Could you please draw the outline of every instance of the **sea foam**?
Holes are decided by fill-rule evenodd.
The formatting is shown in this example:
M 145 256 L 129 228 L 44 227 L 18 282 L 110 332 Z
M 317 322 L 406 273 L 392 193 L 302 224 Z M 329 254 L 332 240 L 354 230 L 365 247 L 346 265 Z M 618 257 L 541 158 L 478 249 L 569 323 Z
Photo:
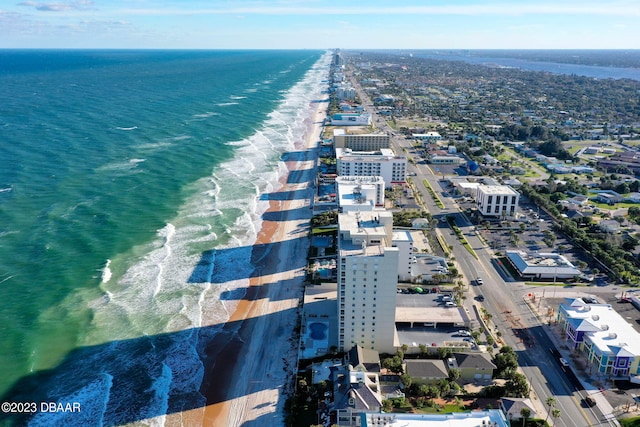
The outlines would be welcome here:
M 94 325 L 86 335 L 86 345 L 113 339 L 114 335 L 121 339 L 134 339 L 141 336 L 166 336 L 168 348 L 151 350 L 163 359 L 161 373 L 151 385 L 155 402 L 147 402 L 142 407 L 155 406 L 155 413 L 162 413 L 166 402 L 162 394 L 191 393 L 191 399 L 199 399 L 198 391 L 203 373 L 202 357 L 205 346 L 224 325 L 246 291 L 254 267 L 251 262 L 253 247 L 262 224 L 262 216 L 269 207 L 268 197 L 261 196 L 277 190 L 288 169 L 281 159 L 284 152 L 296 150 L 310 127 L 310 118 L 316 109 L 311 100 L 319 98 L 322 88 L 320 82 L 327 72 L 328 56 L 323 56 L 320 67 L 313 67 L 302 80 L 288 91 L 279 106 L 267 118 L 261 128 L 248 138 L 229 142 L 235 149 L 234 157 L 213 170 L 211 175 L 198 180 L 189 187 L 190 194 L 176 214 L 158 233 L 157 238 L 124 254 L 110 257 L 122 275 L 103 282 L 104 291 L 110 293 L 110 298 L 92 305 Z M 145 369 L 143 364 L 135 369 Z

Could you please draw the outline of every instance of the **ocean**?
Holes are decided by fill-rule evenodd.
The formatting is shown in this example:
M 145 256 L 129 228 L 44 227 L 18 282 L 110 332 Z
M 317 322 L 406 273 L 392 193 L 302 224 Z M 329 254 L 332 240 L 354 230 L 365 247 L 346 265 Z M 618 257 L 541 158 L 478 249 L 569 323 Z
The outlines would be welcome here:
M 250 254 L 269 200 L 264 195 L 275 190 L 286 171 L 281 156 L 303 138 L 314 109 L 312 102 L 324 96 L 330 56 L 320 51 L 90 51 L 0 50 L 0 331 L 0 401 L 80 403 L 82 413 L 40 413 L 22 418 L 0 413 L 0 425 L 118 425 L 132 423 L 162 426 L 165 414 L 201 407 L 205 401 L 198 391 L 203 373 L 203 350 L 233 311 L 236 298 L 249 281 L 236 271 L 251 271 Z

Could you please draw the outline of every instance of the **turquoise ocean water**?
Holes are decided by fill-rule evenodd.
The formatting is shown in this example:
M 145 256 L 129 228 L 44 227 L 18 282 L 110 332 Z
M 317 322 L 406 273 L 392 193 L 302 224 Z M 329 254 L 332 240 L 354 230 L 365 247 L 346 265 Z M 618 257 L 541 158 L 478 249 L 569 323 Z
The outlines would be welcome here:
M 27 421 L 32 425 L 117 425 L 160 416 L 178 410 L 198 407 L 204 401 L 197 391 L 203 373 L 201 357 L 205 345 L 228 316 L 233 304 L 220 298 L 221 293 L 246 286 L 236 273 L 227 284 L 224 276 L 234 269 L 251 270 L 250 251 L 267 204 L 262 195 L 276 189 L 285 169 L 280 156 L 302 138 L 309 125 L 314 99 L 320 98 L 328 71 L 328 56 L 316 51 L 0 51 L 0 305 L 0 400 L 81 402 L 83 417 L 40 414 Z M 23 423 L 25 419 L 4 419 L 7 424 Z M 209 251 L 232 247 L 245 248 L 237 251 Z

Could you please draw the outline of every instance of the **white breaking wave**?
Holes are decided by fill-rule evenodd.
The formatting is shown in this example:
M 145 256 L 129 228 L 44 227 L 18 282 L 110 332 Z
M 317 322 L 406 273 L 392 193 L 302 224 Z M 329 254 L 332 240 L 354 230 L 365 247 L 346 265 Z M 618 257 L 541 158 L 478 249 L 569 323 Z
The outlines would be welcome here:
M 126 131 L 130 131 L 138 129 L 137 125 L 132 127 L 116 127 L 117 130 Z
M 233 95 L 229 97 L 230 99 L 237 100 L 245 99 L 248 97 L 244 96 L 235 96 Z
M 227 102 L 223 103 L 218 103 L 215 105 L 222 107 L 226 106 L 239 105 L 239 103 L 237 102 Z
M 174 144 L 170 142 L 164 141 L 160 141 L 162 142 L 148 143 L 144 143 L 136 146 L 136 149 L 140 150 L 149 151 L 156 151 L 162 149 L 168 148 L 174 146 Z
M 262 225 L 262 217 L 269 206 L 268 194 L 278 190 L 287 171 L 286 165 L 281 159 L 284 152 L 295 150 L 311 127 L 311 119 L 316 107 L 311 101 L 319 98 L 324 86 L 320 83 L 328 72 L 329 55 L 324 55 L 315 67 L 311 68 L 302 80 L 287 91 L 283 100 L 253 135 L 241 141 L 231 141 L 235 151 L 234 158 L 220 165 L 208 176 L 198 180 L 184 190 L 190 196 L 152 242 L 133 248 L 131 252 L 110 257 L 103 271 L 102 287 L 109 298 L 99 298 L 88 305 L 93 311 L 93 326 L 89 328 L 83 345 L 148 336 L 160 336 L 168 333 L 182 341 L 171 344 L 171 350 L 163 361 L 161 374 L 153 384 L 151 390 L 158 397 L 153 403 L 155 414 L 165 413 L 167 394 L 198 393 L 204 370 L 201 359 L 205 345 L 225 324 L 248 285 L 252 270 L 251 253 Z M 122 273 L 115 274 L 105 281 L 106 269 Z M 154 425 L 164 423 L 164 417 L 156 417 Z
M 111 259 L 107 259 L 106 263 L 102 271 L 101 280 L 102 283 L 108 283 L 112 276 L 112 273 L 109 267 L 111 263 Z
M 207 113 L 195 114 L 192 116 L 195 118 L 207 118 L 220 115 L 220 113 L 212 112 L 205 112 Z

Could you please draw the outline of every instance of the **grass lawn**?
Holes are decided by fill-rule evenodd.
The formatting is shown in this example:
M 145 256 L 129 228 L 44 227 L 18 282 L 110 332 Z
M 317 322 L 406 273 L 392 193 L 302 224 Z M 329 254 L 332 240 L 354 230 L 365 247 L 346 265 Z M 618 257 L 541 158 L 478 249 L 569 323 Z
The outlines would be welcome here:
M 554 284 L 553 282 L 525 282 L 526 285 L 531 286 L 543 287 L 548 286 L 562 286 L 566 288 L 579 287 L 588 287 L 592 285 L 590 284 L 585 282 L 581 282 L 569 283 L 563 281 L 559 281 Z
M 633 418 L 623 418 L 619 419 L 620 424 L 624 427 L 640 427 L 640 417 L 635 417 Z
M 638 207 L 638 203 L 630 203 L 626 202 L 624 203 L 616 203 L 615 205 L 611 205 L 604 203 L 592 201 L 590 201 L 591 204 L 598 208 L 602 210 L 615 210 L 623 208 Z
M 632 146 L 636 146 L 634 147 L 640 146 L 640 140 L 629 140 L 625 141 L 625 144 Z
M 396 119 L 396 124 L 397 128 L 403 127 L 410 128 L 424 128 L 431 129 L 436 130 L 434 129 L 442 123 L 438 122 L 428 121 L 421 119 Z

